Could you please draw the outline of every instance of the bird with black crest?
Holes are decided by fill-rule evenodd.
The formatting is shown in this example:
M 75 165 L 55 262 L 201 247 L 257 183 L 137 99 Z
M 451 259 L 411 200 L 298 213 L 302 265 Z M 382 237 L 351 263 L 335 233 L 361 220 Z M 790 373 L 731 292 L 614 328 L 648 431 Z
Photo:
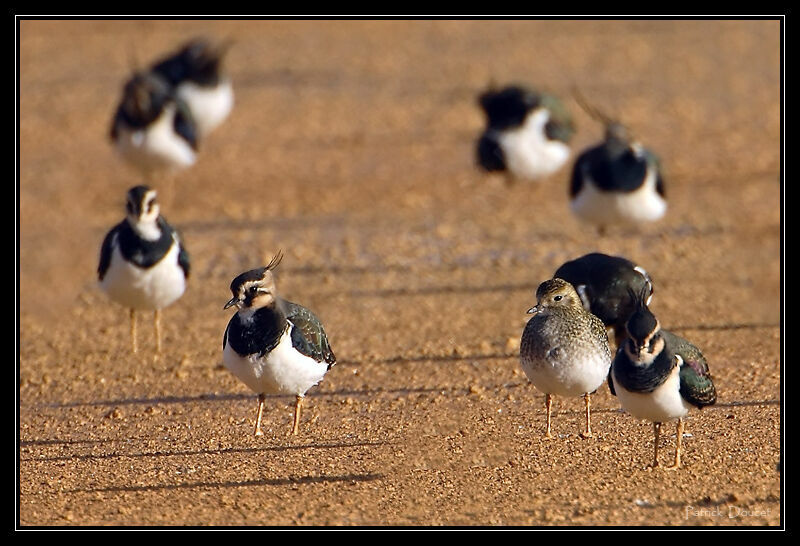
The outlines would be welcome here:
M 307 391 L 320 382 L 337 361 L 321 321 L 307 308 L 282 298 L 277 290 L 273 273 L 284 257 L 280 250 L 266 266 L 247 271 L 235 277 L 229 286 L 233 296 L 223 308 L 237 307 L 237 311 L 228 322 L 223 339 L 223 365 L 259 396 L 254 435 L 263 436 L 261 424 L 266 394 L 295 395 L 295 409 L 291 435 L 298 435 L 303 400 Z
M 663 423 L 677 419 L 675 462 L 668 468 L 677 470 L 681 465 L 682 442 L 684 434 L 684 419 L 692 408 L 701 409 L 716 402 L 717 395 L 707 362 L 700 349 L 685 339 L 661 328 L 659 321 L 647 306 L 647 291 L 643 290 L 633 295 L 637 302 L 636 309 L 626 322 L 627 338 L 613 360 L 609 377 L 609 386 L 612 394 L 617 396 L 623 409 L 636 418 L 648 420 L 653 423 L 654 439 L 653 467 L 659 466 L 658 457 L 660 430 Z
M 611 225 L 636 226 L 659 220 L 665 215 L 667 207 L 664 181 L 660 160 L 652 151 L 642 145 L 640 141 L 627 126 L 613 119 L 591 105 L 576 91 L 576 99 L 585 111 L 594 119 L 603 123 L 606 132 L 603 141 L 583 151 L 577 158 L 573 167 L 569 189 L 571 210 L 579 219 L 595 226 L 602 236 Z

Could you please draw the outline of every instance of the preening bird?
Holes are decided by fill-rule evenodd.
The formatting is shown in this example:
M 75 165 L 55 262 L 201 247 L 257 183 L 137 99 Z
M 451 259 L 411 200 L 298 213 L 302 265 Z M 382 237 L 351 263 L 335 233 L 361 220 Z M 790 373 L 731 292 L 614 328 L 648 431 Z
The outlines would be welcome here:
M 198 146 L 198 136 L 194 119 L 187 105 L 179 98 L 175 96 L 169 83 L 160 76 L 151 72 L 136 72 L 125 84 L 121 100 L 114 116 L 110 133 L 111 140 L 121 157 L 150 181 L 159 173 L 171 173 L 190 167 L 195 163 Z
M 572 118 L 563 103 L 554 95 L 543 93 L 518 85 L 511 85 L 498 90 L 490 89 L 480 95 L 479 102 L 486 118 L 486 126 L 477 143 L 476 152 L 478 165 L 485 171 L 505 171 L 509 182 L 518 179 L 538 180 L 551 175 L 560 169 L 568 160 L 570 153 L 569 143 L 574 133 Z

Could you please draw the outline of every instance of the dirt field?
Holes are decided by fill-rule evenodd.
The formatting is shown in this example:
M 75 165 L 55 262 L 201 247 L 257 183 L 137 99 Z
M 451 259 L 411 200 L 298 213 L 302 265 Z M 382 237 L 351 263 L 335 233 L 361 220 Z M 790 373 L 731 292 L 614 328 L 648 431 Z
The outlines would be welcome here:
M 21 21 L 20 73 L 18 526 L 772 526 L 781 525 L 781 329 L 780 38 L 778 21 L 240 21 Z M 656 285 L 652 308 L 664 326 L 699 344 L 709 361 L 719 395 L 717 405 L 689 415 L 682 471 L 651 470 L 652 425 L 622 413 L 605 386 L 594 396 L 595 439 L 581 440 L 582 400 L 555 398 L 554 441 L 544 440 L 544 396 L 529 384 L 518 363 L 518 344 L 536 286 L 565 261 L 595 250 L 627 257 L 648 269 Z M 95 281 L 100 244 L 107 230 L 124 216 L 124 193 L 142 180 L 115 155 L 106 136 L 123 81 L 131 70 L 196 35 L 236 39 L 227 61 L 237 95 L 233 114 L 201 147 L 198 164 L 160 183 L 163 213 L 184 235 L 194 266 L 187 294 L 164 312 L 165 354 L 156 360 L 150 319 L 140 321 L 140 353 L 130 354 L 127 310 L 109 302 Z M 524 81 L 564 96 L 576 119 L 575 151 L 597 142 L 603 130 L 569 98 L 574 85 L 596 104 L 629 124 L 663 158 L 669 203 L 668 218 L 641 229 L 613 230 L 602 238 L 570 215 L 567 197 L 569 166 L 546 181 L 506 186 L 501 177 L 484 176 L 473 167 L 473 144 L 483 122 L 475 97 L 491 82 Z M 257 399 L 221 365 L 221 336 L 232 313 L 223 310 L 232 278 L 281 248 L 286 255 L 276 275 L 282 295 L 314 309 L 324 322 L 339 362 L 308 396 L 300 436 L 288 437 L 293 399 L 268 398 L 264 438 L 252 436 Z M 660 455 L 665 464 L 674 454 L 675 428 L 669 423 Z

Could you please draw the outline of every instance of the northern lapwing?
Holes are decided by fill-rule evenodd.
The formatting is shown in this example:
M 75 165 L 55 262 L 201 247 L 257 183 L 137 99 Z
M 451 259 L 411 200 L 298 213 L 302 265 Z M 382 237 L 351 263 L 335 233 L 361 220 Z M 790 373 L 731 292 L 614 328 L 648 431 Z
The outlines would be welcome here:
M 480 95 L 479 103 L 486 117 L 486 127 L 478 141 L 476 151 L 478 165 L 485 171 L 502 171 L 506 173 L 508 184 L 517 179 L 538 180 L 552 175 L 566 163 L 570 155 L 569 143 L 574 132 L 572 119 L 564 104 L 554 95 L 539 92 L 520 85 L 511 85 L 498 90 L 490 89 Z
M 186 103 L 174 95 L 171 85 L 162 77 L 152 72 L 138 71 L 125 84 L 120 102 L 113 119 L 110 134 L 113 145 L 124 160 L 136 169 L 152 184 L 157 174 L 173 173 L 191 166 L 196 162 L 198 144 L 198 134 L 194 119 Z
M 233 280 L 230 286 L 233 296 L 223 308 L 237 307 L 237 311 L 229 321 L 223 339 L 223 362 L 226 368 L 259 396 L 255 428 L 255 436 L 263 435 L 261 421 L 266 394 L 295 395 L 295 410 L 291 435 L 298 435 L 301 408 L 306 392 L 321 381 L 330 368 L 337 362 L 321 322 L 309 309 L 281 298 L 276 289 L 273 272 L 283 257 L 279 251 L 266 266 L 244 272 Z
M 178 300 L 185 291 L 190 271 L 189 255 L 177 231 L 161 216 L 156 191 L 146 186 L 140 185 L 132 188 L 127 193 L 126 218 L 110 230 L 102 242 L 98 271 L 100 286 L 111 299 L 130 310 L 130 330 L 133 353 L 137 352 L 136 312 L 142 310 L 153 310 L 157 353 L 161 353 L 161 310 Z
M 647 295 L 646 304 L 650 304 L 654 291 L 652 280 L 645 269 L 626 258 L 598 253 L 591 253 L 565 263 L 556 270 L 553 276 L 565 280 L 573 285 L 580 297 L 584 307 L 602 320 L 606 328 L 613 329 L 617 349 L 627 337 L 626 324 L 629 317 L 635 311 L 637 304 L 636 298 L 632 298 L 630 294 L 640 294 L 644 290 Z
M 597 227 L 600 234 L 604 234 L 608 227 L 616 225 L 638 225 L 659 220 L 666 214 L 667 206 L 662 169 L 659 158 L 642 144 L 625 125 L 608 117 L 584 103 L 584 108 L 596 119 L 601 120 L 605 125 L 605 136 L 603 141 L 587 149 L 578 156 L 573 167 L 569 191 L 571 210 L 579 219 Z
M 545 393 L 546 417 L 546 437 L 551 439 L 551 408 L 553 395 L 566 396 L 583 395 L 585 406 L 585 428 L 581 436 L 592 437 L 590 406 L 590 395 L 606 381 L 612 357 L 605 328 L 601 320 L 585 309 L 579 296 L 572 285 L 563 279 L 555 278 L 541 283 L 536 292 L 537 304 L 527 311 L 532 317 L 526 324 L 520 343 L 520 359 L 523 370 L 537 389 Z
M 156 62 L 152 67 L 152 72 L 161 76 L 173 87 L 175 95 L 187 104 L 197 125 L 200 136 L 204 137 L 216 128 L 229 116 L 234 104 L 234 93 L 231 79 L 223 69 L 223 60 L 231 44 L 229 40 L 215 43 L 203 38 L 196 38 L 187 43 L 174 53 Z
M 701 408 L 715 403 L 717 395 L 707 362 L 700 350 L 688 341 L 661 328 L 660 323 L 646 305 L 647 292 L 639 293 L 637 309 L 627 321 L 627 340 L 617 352 L 612 364 L 609 385 L 612 393 L 618 397 L 623 409 L 635 417 L 653 422 L 654 432 L 654 452 L 653 467 L 657 467 L 660 430 L 662 423 L 677 419 L 676 451 L 673 465 L 669 468 L 676 469 L 680 467 L 682 442 L 684 431 L 684 418 L 692 407 Z

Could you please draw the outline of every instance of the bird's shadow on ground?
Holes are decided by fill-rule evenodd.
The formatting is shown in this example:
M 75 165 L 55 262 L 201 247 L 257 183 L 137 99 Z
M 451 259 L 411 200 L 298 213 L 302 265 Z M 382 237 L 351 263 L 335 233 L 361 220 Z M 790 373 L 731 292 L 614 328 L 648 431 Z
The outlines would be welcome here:
M 326 483 L 354 483 L 374 481 L 383 479 L 384 475 L 367 473 L 365 474 L 323 475 L 304 476 L 268 479 L 261 479 L 238 481 L 213 482 L 207 481 L 171 484 L 133 485 L 78 489 L 71 490 L 70 493 L 126 492 L 165 491 L 183 489 L 207 489 L 273 486 L 280 487 L 298 485 Z

